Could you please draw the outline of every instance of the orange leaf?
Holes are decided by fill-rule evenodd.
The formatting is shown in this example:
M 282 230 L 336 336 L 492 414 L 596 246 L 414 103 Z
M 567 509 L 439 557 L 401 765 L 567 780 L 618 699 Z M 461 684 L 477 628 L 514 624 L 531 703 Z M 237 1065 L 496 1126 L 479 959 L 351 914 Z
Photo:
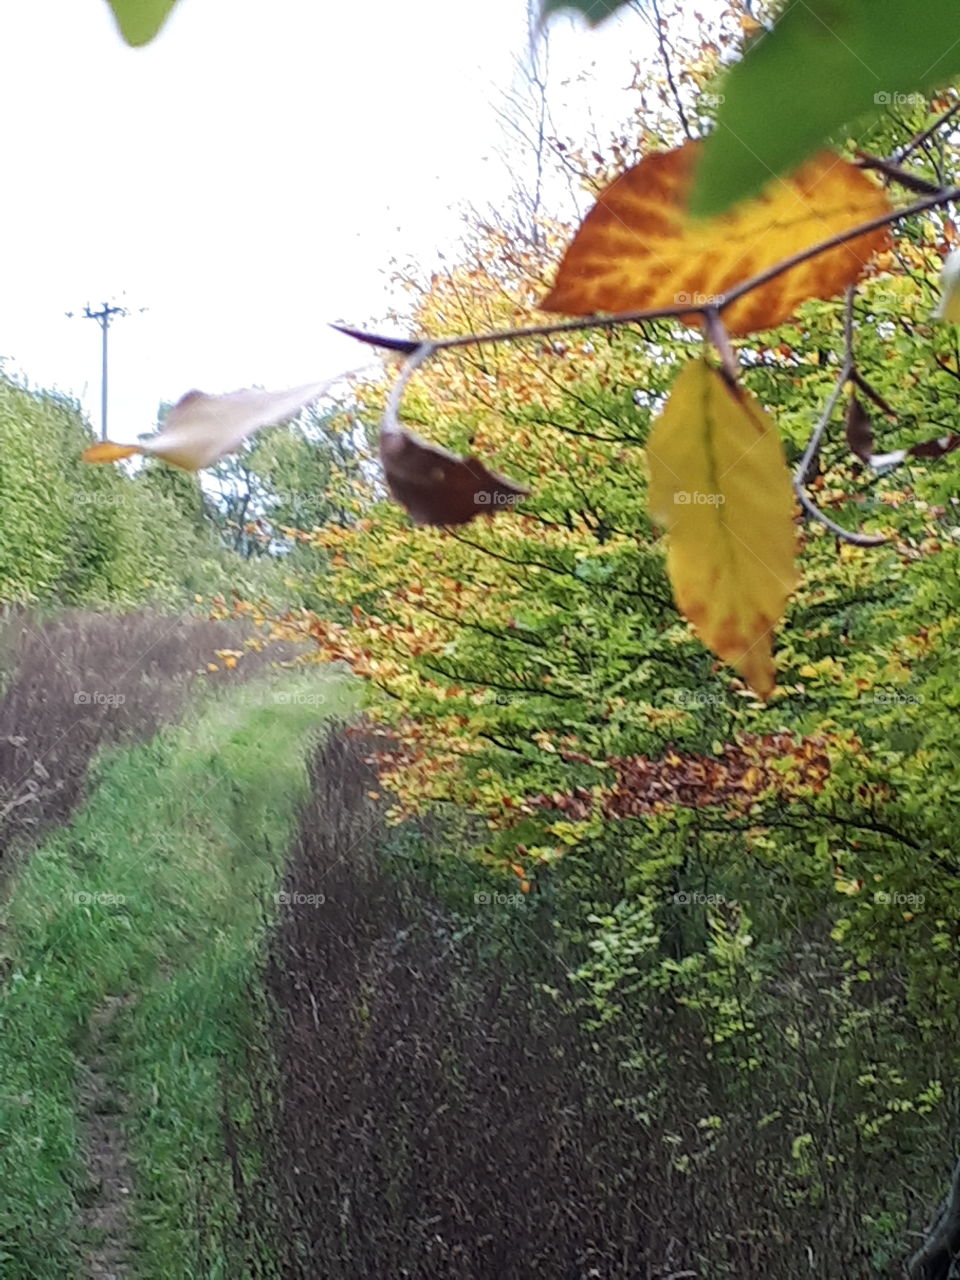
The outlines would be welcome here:
M 611 183 L 585 218 L 561 264 L 555 286 L 541 305 L 543 310 L 582 315 L 669 307 L 685 303 L 703 307 L 740 283 L 803 250 L 891 210 L 882 189 L 861 170 L 832 153 L 824 151 L 784 178 L 774 179 L 756 199 L 742 202 L 723 216 L 694 222 L 687 213 L 687 202 L 701 143 L 689 142 L 674 151 L 652 154 Z M 723 317 L 729 332 L 739 335 L 781 324 L 808 298 L 834 296 L 859 277 L 872 255 L 888 245 L 889 231 L 882 228 L 842 244 L 788 270 L 730 305 Z M 696 324 L 699 318 L 692 314 L 685 320 Z
M 141 452 L 140 447 L 119 445 L 104 440 L 88 447 L 84 451 L 82 457 L 84 461 L 91 463 L 107 463 L 127 458 Z

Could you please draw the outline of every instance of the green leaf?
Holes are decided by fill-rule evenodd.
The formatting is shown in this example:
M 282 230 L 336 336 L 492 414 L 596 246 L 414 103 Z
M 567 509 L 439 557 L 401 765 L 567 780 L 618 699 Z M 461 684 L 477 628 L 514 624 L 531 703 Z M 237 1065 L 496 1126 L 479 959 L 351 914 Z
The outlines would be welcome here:
M 714 132 L 707 141 L 691 195 L 690 211 L 699 217 L 720 214 L 740 200 L 753 196 L 773 177 L 797 165 L 839 127 L 882 110 L 885 105 L 911 105 L 901 98 L 947 84 L 960 70 L 960 11 L 955 0 L 827 0 L 808 0 L 789 6 L 772 31 L 754 44 L 721 85 L 723 95 Z
M 126 42 L 132 46 L 140 46 L 149 43 L 157 34 L 163 25 L 177 0 L 108 0 L 122 35 Z
M 553 13 L 565 10 L 575 10 L 586 18 L 590 26 L 597 26 L 617 10 L 629 4 L 631 0 L 541 0 L 541 22 L 545 22 Z

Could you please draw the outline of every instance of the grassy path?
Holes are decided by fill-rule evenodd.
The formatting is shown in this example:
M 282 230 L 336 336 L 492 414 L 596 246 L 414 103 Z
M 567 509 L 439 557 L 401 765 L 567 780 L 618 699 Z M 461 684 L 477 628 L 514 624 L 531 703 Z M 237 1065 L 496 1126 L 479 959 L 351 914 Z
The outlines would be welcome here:
M 231 1275 L 229 1264 L 217 1255 L 217 1223 L 235 1211 L 230 1170 L 223 1154 L 222 1081 L 241 1079 L 244 1048 L 257 1036 L 256 977 L 260 938 L 274 906 L 272 892 L 305 787 L 304 748 L 324 716 L 349 710 L 350 691 L 332 679 L 314 674 L 234 689 L 206 708 L 196 721 L 113 757 L 102 767 L 94 795 L 69 827 L 54 833 L 24 867 L 0 921 L 0 1274 L 7 1280 L 62 1280 L 93 1275 L 158 1279 Z

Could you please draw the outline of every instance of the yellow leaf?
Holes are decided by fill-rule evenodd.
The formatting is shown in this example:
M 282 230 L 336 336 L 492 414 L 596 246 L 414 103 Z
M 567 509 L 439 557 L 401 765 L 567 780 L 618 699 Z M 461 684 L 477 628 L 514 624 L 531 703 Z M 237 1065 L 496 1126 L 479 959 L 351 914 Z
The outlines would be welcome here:
M 586 315 L 684 305 L 705 306 L 741 282 L 822 241 L 891 210 L 882 189 L 862 171 L 831 152 L 822 152 L 789 175 L 773 180 L 756 199 L 742 202 L 721 217 L 694 221 L 687 214 L 687 202 L 701 143 L 689 142 L 674 151 L 652 154 L 611 183 L 588 213 L 562 261 L 555 286 L 541 305 L 544 310 Z M 834 296 L 859 277 L 872 256 L 888 244 L 889 231 L 885 227 L 834 248 L 787 271 L 742 297 L 723 312 L 728 331 L 740 335 L 781 324 L 808 298 Z M 684 318 L 698 324 L 697 315 Z
M 669 401 L 655 424 L 646 447 L 650 474 L 649 504 L 652 513 L 668 530 L 667 567 L 678 606 L 713 652 L 734 666 L 759 696 L 767 699 L 775 685 L 771 638 L 796 580 L 792 488 L 779 438 L 768 414 L 743 389 L 733 389 L 722 375 L 699 359 L 686 365 L 676 380 Z
M 856 895 L 863 886 L 863 882 L 859 880 L 846 879 L 841 877 L 837 877 L 834 882 L 835 888 L 837 892 L 850 896 Z

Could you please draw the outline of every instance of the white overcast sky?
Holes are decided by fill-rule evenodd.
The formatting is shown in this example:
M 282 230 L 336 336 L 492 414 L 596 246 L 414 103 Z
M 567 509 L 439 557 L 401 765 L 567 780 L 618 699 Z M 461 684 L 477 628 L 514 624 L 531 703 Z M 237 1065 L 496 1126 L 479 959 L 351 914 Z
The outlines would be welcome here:
M 392 255 L 413 258 L 429 270 L 459 236 L 458 205 L 496 195 L 507 180 L 494 148 L 502 141 L 496 112 L 500 91 L 510 86 L 527 37 L 524 0 L 406 0 L 332 4 L 322 0 L 180 0 L 158 40 L 141 50 L 122 43 L 105 0 L 5 0 L 0 11 L 0 115 L 4 130 L 0 354 L 10 372 L 78 396 L 99 428 L 99 329 L 93 321 L 64 316 L 105 300 L 120 301 L 134 313 L 114 323 L 110 338 L 110 435 L 125 440 L 151 429 L 160 399 L 173 400 L 192 387 L 215 392 L 253 384 L 279 388 L 325 377 L 363 362 L 359 347 L 324 328 L 329 319 L 363 322 L 386 312 L 390 303 L 387 273 Z M 643 19 L 629 15 L 594 32 L 562 17 L 552 31 L 552 66 L 558 86 L 595 66 L 596 85 L 557 89 L 567 128 L 588 127 L 587 111 L 611 126 L 622 111 L 630 58 L 648 45 Z

